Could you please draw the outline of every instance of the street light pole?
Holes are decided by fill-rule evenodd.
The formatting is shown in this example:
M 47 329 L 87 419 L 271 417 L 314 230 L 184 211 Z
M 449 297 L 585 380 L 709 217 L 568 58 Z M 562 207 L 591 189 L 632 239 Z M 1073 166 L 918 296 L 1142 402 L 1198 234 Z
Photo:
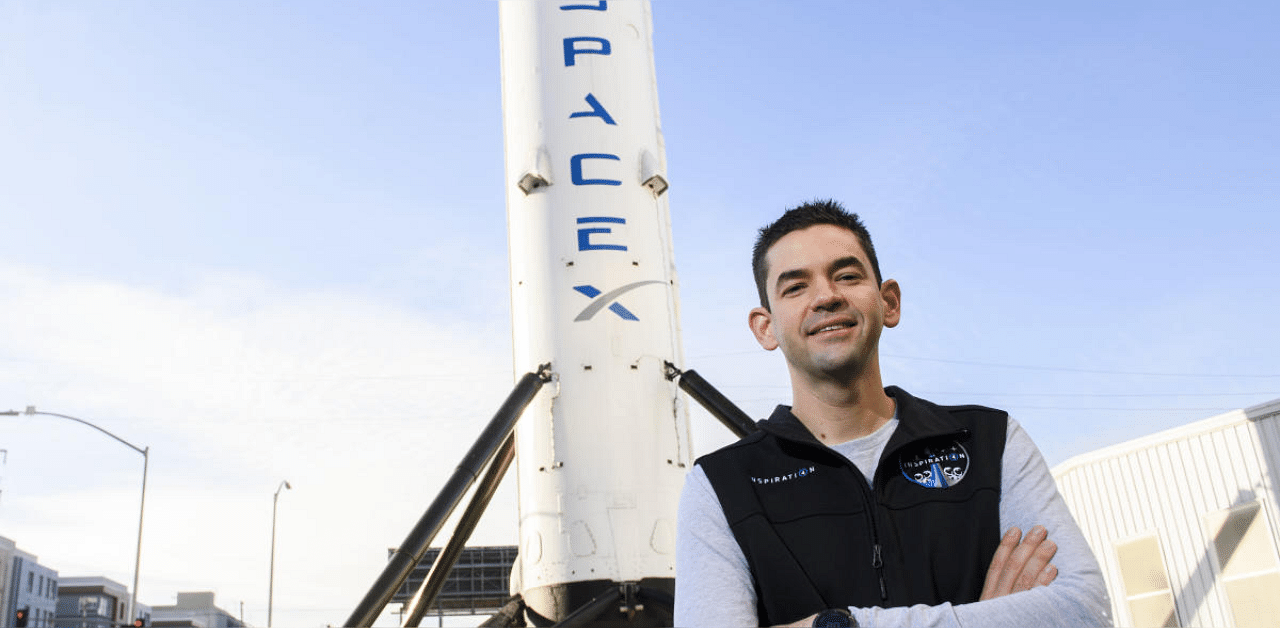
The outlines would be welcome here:
M 291 486 L 287 480 L 283 480 L 278 487 L 273 497 L 272 537 L 271 548 L 269 585 L 268 628 L 272 626 L 274 584 L 274 565 L 276 533 L 276 518 L 278 507 L 278 499 L 281 491 L 287 489 L 291 489 Z
M 137 599 L 138 595 L 140 560 L 143 526 L 143 514 L 145 510 L 145 502 L 147 474 L 149 463 L 149 445 L 143 449 L 144 463 L 138 530 L 135 558 L 135 568 L 129 615 L 126 619 L 132 624 L 137 617 Z
M 129 442 L 109 431 L 99 426 L 79 418 L 56 413 L 37 411 L 35 406 L 27 406 L 25 411 L 21 413 L 28 416 L 49 416 L 69 420 L 83 424 L 97 430 L 143 455 L 144 461 L 136 551 L 132 593 L 127 620 L 134 621 L 137 607 L 137 593 L 139 577 L 141 548 L 147 477 L 149 462 L 149 447 L 141 448 Z M 3 416 L 16 416 L 21 414 L 14 410 L 0 412 Z

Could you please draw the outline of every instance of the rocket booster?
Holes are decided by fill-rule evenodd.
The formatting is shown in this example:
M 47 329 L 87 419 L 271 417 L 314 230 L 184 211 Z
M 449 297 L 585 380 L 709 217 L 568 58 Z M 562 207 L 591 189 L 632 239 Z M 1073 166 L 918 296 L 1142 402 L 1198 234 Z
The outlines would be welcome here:
M 667 199 L 666 160 L 660 124 L 652 50 L 650 7 L 647 0 L 503 0 L 499 2 L 506 185 L 515 373 L 526 373 L 550 362 L 554 380 L 525 412 L 516 429 L 520 551 L 512 582 L 534 614 L 555 621 L 612 585 L 638 583 L 669 592 L 673 584 L 676 504 L 691 454 L 687 407 L 663 372 L 666 363 L 682 364 L 676 280 Z

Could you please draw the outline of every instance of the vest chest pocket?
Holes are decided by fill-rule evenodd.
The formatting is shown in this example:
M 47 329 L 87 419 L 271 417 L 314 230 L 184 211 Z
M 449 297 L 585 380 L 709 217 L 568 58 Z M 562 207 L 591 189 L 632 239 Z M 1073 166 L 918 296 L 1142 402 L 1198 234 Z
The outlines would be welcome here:
M 886 461 L 889 468 L 883 469 L 888 475 L 881 488 L 881 500 L 892 509 L 910 508 L 921 504 L 941 502 L 964 502 L 970 500 L 980 491 L 995 490 L 998 495 L 1000 484 L 1000 453 L 967 440 L 948 437 L 938 437 L 911 443 L 903 447 Z
M 866 493 L 850 482 L 855 481 L 830 472 L 822 473 L 826 469 L 818 468 L 816 472 L 787 481 L 758 484 L 753 487 L 757 501 L 764 515 L 769 521 L 778 524 L 814 518 L 849 516 L 863 517 L 867 506 L 864 500 Z
M 978 494 L 991 492 L 998 496 L 999 492 L 998 477 L 995 482 L 970 475 L 962 482 L 953 485 L 940 487 L 927 487 L 901 476 L 891 477 L 886 481 L 881 493 L 881 501 L 889 508 L 893 510 L 909 509 L 919 506 L 950 503 L 960 504 L 972 501 Z

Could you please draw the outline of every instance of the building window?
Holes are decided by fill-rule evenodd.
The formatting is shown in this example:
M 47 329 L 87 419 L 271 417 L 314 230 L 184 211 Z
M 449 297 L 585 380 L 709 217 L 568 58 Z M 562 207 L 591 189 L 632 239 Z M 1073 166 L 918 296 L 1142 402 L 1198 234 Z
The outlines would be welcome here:
M 1116 545 L 1117 556 L 1124 586 L 1126 602 L 1130 613 L 1129 625 L 1144 626 L 1176 627 L 1180 625 L 1177 616 L 1175 604 L 1158 538 L 1155 534 L 1151 534 Z
M 32 593 L 34 590 L 34 572 L 28 572 L 28 593 Z
M 1210 536 L 1210 544 L 1217 560 L 1219 577 L 1232 609 L 1235 625 L 1242 628 L 1257 626 L 1274 626 L 1275 617 L 1280 616 L 1280 601 L 1275 593 L 1280 590 L 1280 563 L 1274 541 L 1271 537 L 1267 513 L 1258 501 L 1254 501 L 1241 506 L 1209 514 L 1205 517 L 1206 529 Z
M 81 597 L 79 601 L 79 612 L 80 616 L 112 618 L 113 616 L 110 599 L 105 596 L 95 595 Z

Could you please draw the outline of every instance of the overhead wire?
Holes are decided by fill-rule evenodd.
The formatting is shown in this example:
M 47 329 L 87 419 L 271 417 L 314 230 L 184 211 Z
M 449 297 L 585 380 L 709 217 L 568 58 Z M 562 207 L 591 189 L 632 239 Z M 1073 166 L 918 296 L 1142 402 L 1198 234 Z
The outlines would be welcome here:
M 1235 374 L 1213 373 L 1182 373 L 1096 369 L 1041 365 L 1013 364 L 912 356 L 898 354 L 880 353 L 881 357 L 905 360 L 923 361 L 994 368 L 1071 372 L 1094 374 L 1167 377 L 1253 378 L 1266 379 L 1275 378 L 1280 379 L 1280 374 Z M 690 359 L 703 359 L 749 355 L 764 355 L 759 351 L 752 350 L 706 354 L 694 356 Z

